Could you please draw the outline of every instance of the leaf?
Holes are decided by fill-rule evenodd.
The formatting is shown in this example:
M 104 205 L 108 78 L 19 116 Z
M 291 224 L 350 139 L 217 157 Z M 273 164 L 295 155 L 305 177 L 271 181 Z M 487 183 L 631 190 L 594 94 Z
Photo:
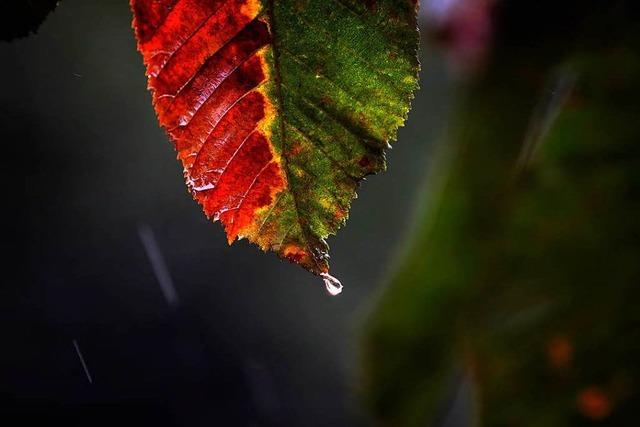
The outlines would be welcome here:
M 18 38 L 25 37 L 32 33 L 35 33 L 46 18 L 57 6 L 60 0 L 6 0 L 0 3 L 0 40 L 9 41 Z
M 416 0 L 387 0 L 362 2 L 357 0 L 132 0 L 133 25 L 144 61 L 157 118 L 175 145 L 189 190 L 210 219 L 222 221 L 230 243 L 243 237 L 317 274 L 328 274 L 328 247 L 324 240 L 344 223 L 359 182 L 367 175 L 385 170 L 384 152 L 408 114 L 410 98 L 417 85 Z

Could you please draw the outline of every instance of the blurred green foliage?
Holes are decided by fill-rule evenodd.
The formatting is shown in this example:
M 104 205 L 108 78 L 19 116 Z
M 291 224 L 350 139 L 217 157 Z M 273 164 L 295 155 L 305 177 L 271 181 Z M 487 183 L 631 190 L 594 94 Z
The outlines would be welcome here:
M 473 381 L 476 424 L 490 426 L 639 425 L 640 394 L 640 62 L 640 29 L 637 6 L 627 1 L 566 3 L 558 6 L 547 0 L 540 2 L 501 2 L 496 12 L 495 42 L 484 71 L 463 90 L 446 150 L 444 171 L 437 188 L 429 187 L 431 203 L 403 258 L 366 325 L 363 346 L 363 391 L 366 404 L 380 425 L 423 426 L 434 420 L 460 371 Z

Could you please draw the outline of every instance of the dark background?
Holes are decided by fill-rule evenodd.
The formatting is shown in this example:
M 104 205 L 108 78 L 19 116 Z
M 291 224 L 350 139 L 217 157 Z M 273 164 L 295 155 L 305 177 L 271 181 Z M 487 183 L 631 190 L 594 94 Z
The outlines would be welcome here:
M 64 0 L 34 36 L 0 44 L 0 118 L 3 148 L 4 278 L 0 293 L 2 336 L 0 347 L 0 424 L 15 418 L 22 425 L 54 421 L 72 425 L 164 425 L 187 426 L 236 425 L 345 426 L 369 424 L 357 401 L 359 326 L 395 261 L 403 254 L 402 240 L 409 233 L 420 206 L 419 194 L 433 163 L 433 149 L 445 129 L 452 86 L 442 60 L 435 53 L 422 51 L 421 85 L 408 121 L 388 156 L 389 172 L 366 179 L 353 206 L 347 227 L 330 240 L 333 273 L 346 285 L 340 297 L 328 297 L 320 280 L 296 266 L 280 261 L 244 241 L 228 247 L 220 225 L 209 223 L 186 191 L 179 165 L 167 138 L 156 123 L 140 57 L 136 51 L 127 1 Z M 166 298 L 159 280 L 167 283 L 175 289 L 177 299 Z M 444 417 L 446 425 L 459 425 L 461 420 Z M 74 343 L 87 363 L 86 374 Z M 149 255 L 156 258 L 156 273 Z

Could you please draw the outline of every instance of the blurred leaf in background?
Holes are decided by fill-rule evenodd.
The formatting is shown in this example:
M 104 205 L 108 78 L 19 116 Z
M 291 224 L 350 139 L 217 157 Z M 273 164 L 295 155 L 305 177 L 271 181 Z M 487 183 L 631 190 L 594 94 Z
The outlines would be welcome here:
M 60 0 L 5 0 L 0 3 L 0 40 L 8 41 L 16 38 L 25 37 L 32 33 L 35 33 L 39 27 L 44 21 L 50 12 L 54 10 Z
M 363 346 L 363 393 L 367 407 L 380 425 L 424 426 L 436 419 L 460 372 L 472 382 L 474 403 L 473 424 L 492 426 L 638 425 L 640 397 L 640 218 L 640 23 L 637 1 L 521 2 L 502 0 L 492 5 L 492 43 L 482 66 L 460 92 L 457 113 L 442 158 L 441 175 L 430 184 L 430 204 L 406 252 L 366 324 Z

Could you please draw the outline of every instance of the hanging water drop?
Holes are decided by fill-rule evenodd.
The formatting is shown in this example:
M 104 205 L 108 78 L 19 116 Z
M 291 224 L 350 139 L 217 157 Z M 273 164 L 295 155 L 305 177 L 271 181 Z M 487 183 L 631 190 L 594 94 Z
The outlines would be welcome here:
M 330 295 L 335 296 L 341 293 L 343 287 L 340 281 L 336 278 L 332 276 L 327 273 L 322 273 L 320 275 L 323 279 L 326 289 Z

